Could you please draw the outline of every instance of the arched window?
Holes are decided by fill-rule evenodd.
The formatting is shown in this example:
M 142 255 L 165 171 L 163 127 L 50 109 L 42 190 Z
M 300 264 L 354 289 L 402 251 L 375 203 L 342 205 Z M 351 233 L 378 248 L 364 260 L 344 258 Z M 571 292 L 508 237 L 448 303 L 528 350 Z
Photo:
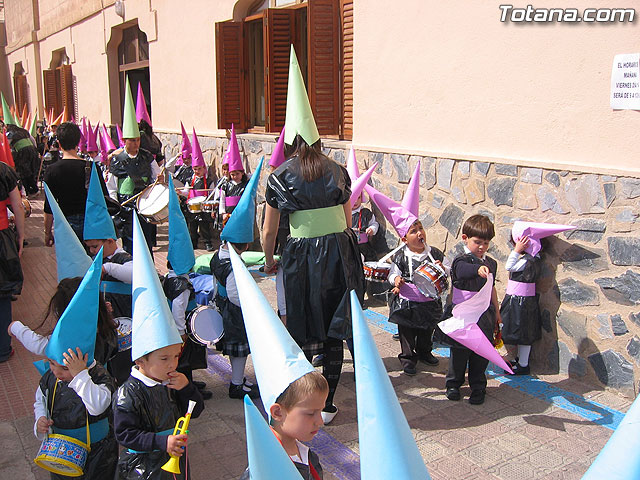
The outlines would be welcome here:
M 126 83 L 126 78 L 128 75 L 134 99 L 136 102 L 137 88 L 138 84 L 141 84 L 147 107 L 150 116 L 151 114 L 150 80 L 149 63 L 149 48 L 146 34 L 140 30 L 137 24 L 122 30 L 122 40 L 118 47 L 118 63 L 120 94 L 120 98 L 124 99 L 124 90 Z

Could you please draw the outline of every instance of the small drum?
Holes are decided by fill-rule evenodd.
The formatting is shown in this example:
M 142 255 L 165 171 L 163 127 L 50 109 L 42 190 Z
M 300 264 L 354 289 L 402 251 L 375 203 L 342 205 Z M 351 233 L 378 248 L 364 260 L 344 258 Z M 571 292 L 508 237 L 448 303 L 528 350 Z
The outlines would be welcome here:
M 426 296 L 433 298 L 437 298 L 448 290 L 448 282 L 447 275 L 444 269 L 438 265 L 427 261 L 415 270 L 413 278 L 413 282 L 421 293 Z
M 40 467 L 51 472 L 61 475 L 72 477 L 82 476 L 84 467 L 88 456 L 89 450 L 86 444 L 74 438 L 65 435 L 57 434 L 50 434 L 42 443 L 34 462 Z
M 202 211 L 208 213 L 213 213 L 213 212 L 218 210 L 219 202 L 209 201 L 204 201 L 202 204 Z
M 187 202 L 187 207 L 190 213 L 201 213 L 203 210 L 203 204 L 205 200 L 206 196 L 197 196 L 190 198 Z
M 132 319 L 128 317 L 119 317 L 114 319 L 118 324 L 117 330 L 118 344 L 118 350 L 119 352 L 127 350 L 131 348 L 132 344 Z
M 146 188 L 136 201 L 136 206 L 139 213 L 146 218 L 148 222 L 155 224 L 160 224 L 168 219 L 169 191 L 168 186 L 158 183 Z
M 196 342 L 206 346 L 211 347 L 223 337 L 224 333 L 223 321 L 221 316 L 215 308 L 208 306 L 200 306 L 190 312 L 187 318 L 187 324 L 190 330 L 189 336 Z
M 387 278 L 390 271 L 390 264 L 381 262 L 365 262 L 363 267 L 365 279 L 370 281 L 377 282 L 383 282 L 387 281 Z

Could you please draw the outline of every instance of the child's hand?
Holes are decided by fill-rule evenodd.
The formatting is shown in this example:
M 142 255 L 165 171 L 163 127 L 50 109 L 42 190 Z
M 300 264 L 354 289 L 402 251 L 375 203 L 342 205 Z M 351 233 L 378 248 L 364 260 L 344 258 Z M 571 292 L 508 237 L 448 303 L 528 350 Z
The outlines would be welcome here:
M 185 375 L 177 371 L 169 372 L 169 381 L 166 386 L 171 389 L 180 390 L 187 386 L 189 382 Z
M 365 232 L 366 234 L 369 238 L 373 236 L 374 232 L 374 231 L 373 227 L 368 227 Z
M 398 295 L 400 291 L 398 287 L 393 287 L 391 291 L 394 295 Z
M 404 278 L 400 276 L 396 276 L 395 280 L 394 281 L 395 287 L 398 288 L 405 284 L 405 282 Z
M 481 277 L 486 279 L 490 273 L 490 271 L 488 267 L 484 265 L 478 268 L 478 275 Z
M 10 336 L 14 336 L 11 331 L 13 323 L 14 324 L 19 322 L 17 321 L 12 321 L 9 325 L 7 330 L 9 335 Z
M 109 314 L 113 314 L 113 307 L 110 301 L 104 301 L 106 309 Z
M 40 433 L 45 434 L 49 432 L 49 428 L 54 424 L 53 420 L 49 419 L 48 420 L 45 416 L 41 416 L 37 421 L 36 424 L 36 428 L 38 433 Z
M 167 442 L 167 447 L 166 451 L 171 455 L 178 457 L 182 456 L 184 452 L 184 447 L 187 443 L 187 434 L 180 434 L 178 435 L 169 435 Z
M 515 242 L 515 246 L 514 251 L 518 253 L 518 254 L 522 254 L 530 243 L 529 237 L 528 236 L 524 236 Z
M 83 355 L 79 347 L 76 348 L 77 353 L 70 348 L 68 349 L 68 353 L 66 352 L 63 353 L 64 360 L 64 364 L 68 369 L 70 374 L 74 377 L 87 368 L 88 354 Z

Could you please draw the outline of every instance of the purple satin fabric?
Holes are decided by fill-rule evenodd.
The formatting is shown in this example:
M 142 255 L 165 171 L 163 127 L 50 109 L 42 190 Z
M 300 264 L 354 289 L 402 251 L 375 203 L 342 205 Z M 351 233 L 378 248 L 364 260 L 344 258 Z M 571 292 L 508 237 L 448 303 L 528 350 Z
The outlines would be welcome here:
M 225 199 L 225 206 L 230 207 L 234 207 L 238 204 L 241 197 L 242 196 L 227 196 Z
M 479 292 L 468 291 L 459 289 L 453 286 L 452 293 L 452 303 L 455 305 L 462 303 L 462 302 L 471 298 Z
M 361 244 L 368 243 L 369 239 L 367 234 L 365 232 L 361 232 L 359 233 L 358 244 Z
M 506 293 L 513 296 L 517 296 L 530 297 L 535 296 L 536 292 L 536 287 L 535 283 L 525 283 L 512 280 L 508 280 L 507 288 L 506 289 Z
M 407 300 L 419 302 L 433 301 L 434 299 L 424 295 L 420 292 L 415 284 L 409 283 L 404 283 L 399 289 L 400 296 L 406 298 Z

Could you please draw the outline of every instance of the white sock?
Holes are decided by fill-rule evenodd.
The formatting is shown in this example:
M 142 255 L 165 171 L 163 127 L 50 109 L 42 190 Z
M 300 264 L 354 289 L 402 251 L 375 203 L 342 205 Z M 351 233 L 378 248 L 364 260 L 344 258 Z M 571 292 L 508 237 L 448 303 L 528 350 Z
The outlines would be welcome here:
M 518 345 L 518 361 L 519 365 L 523 367 L 527 367 L 529 362 L 529 357 L 531 349 L 531 345 Z
M 232 370 L 231 383 L 235 385 L 242 385 L 244 380 L 244 373 L 247 357 L 239 357 L 229 356 Z

